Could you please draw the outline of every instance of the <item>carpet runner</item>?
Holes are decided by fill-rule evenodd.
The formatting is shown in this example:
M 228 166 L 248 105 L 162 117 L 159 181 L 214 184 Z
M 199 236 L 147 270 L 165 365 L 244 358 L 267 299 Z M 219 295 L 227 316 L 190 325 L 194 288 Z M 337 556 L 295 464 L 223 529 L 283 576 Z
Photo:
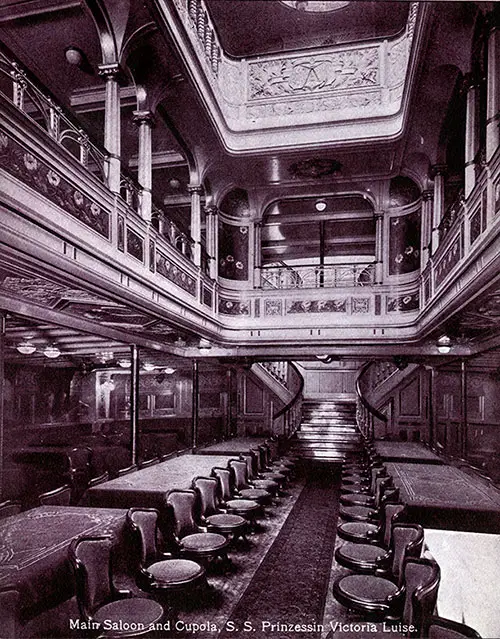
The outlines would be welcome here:
M 301 494 L 266 556 L 220 634 L 220 639 L 227 639 L 251 633 L 252 639 L 259 639 L 272 636 L 276 639 L 288 637 L 314 639 L 321 637 L 320 628 L 334 550 L 338 513 L 340 474 L 340 465 L 323 464 L 312 472 Z

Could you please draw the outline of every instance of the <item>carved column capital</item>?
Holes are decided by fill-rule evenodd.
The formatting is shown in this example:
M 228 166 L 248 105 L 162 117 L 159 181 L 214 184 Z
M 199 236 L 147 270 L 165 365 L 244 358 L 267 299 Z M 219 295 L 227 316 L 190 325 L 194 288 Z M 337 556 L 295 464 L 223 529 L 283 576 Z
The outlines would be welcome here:
M 107 81 L 116 81 L 120 84 L 125 84 L 125 77 L 123 71 L 120 66 L 116 61 L 115 63 L 109 63 L 98 65 L 98 75 L 102 77 Z
M 436 164 L 431 167 L 431 177 L 434 178 L 437 176 L 446 176 L 447 174 L 448 168 L 446 164 Z
M 147 110 L 137 110 L 133 112 L 133 122 L 138 126 L 145 124 L 149 125 L 152 128 L 155 124 L 155 116 L 151 111 Z
M 191 184 L 187 186 L 188 193 L 192 195 L 202 195 L 204 192 L 203 186 L 199 184 L 195 185 L 191 185 Z
M 422 192 L 422 198 L 424 202 L 430 201 L 433 200 L 434 196 L 434 191 L 430 189 L 427 189 Z
M 204 211 L 207 216 L 217 216 L 219 211 L 217 206 L 215 205 L 207 205 L 204 207 Z

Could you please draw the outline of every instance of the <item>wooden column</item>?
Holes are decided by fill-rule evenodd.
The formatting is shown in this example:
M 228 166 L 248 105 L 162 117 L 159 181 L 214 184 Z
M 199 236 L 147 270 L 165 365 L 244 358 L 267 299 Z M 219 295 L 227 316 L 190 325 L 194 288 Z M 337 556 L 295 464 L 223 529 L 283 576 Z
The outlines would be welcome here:
M 464 87 L 466 91 L 466 120 L 465 143 L 465 187 L 464 191 L 466 199 L 474 189 L 476 178 L 476 156 L 479 145 L 479 87 L 472 74 L 467 74 L 464 79 Z
M 261 288 L 262 264 L 262 222 L 260 221 L 254 224 L 254 253 L 253 257 L 254 269 L 254 288 Z
M 149 222 L 151 221 L 152 213 L 152 131 L 154 124 L 154 115 L 149 111 L 135 111 L 133 115 L 134 122 L 138 127 L 139 138 L 138 157 L 138 180 L 142 188 L 141 206 L 140 210 L 142 218 Z
M 210 260 L 209 263 L 209 275 L 212 279 L 216 279 L 217 275 L 218 236 L 218 210 L 216 206 L 205 206 L 206 224 L 207 252 Z
M 199 185 L 188 185 L 188 191 L 191 196 L 191 227 L 190 234 L 194 242 L 193 253 L 193 261 L 196 266 L 201 266 L 201 195 L 204 189 Z
M 461 422 L 460 443 L 461 457 L 465 459 L 467 454 L 467 447 L 468 413 L 467 390 L 467 364 L 465 359 L 461 359 Z
M 197 359 L 194 359 L 192 363 L 192 409 L 191 432 L 191 447 L 193 451 L 197 448 L 198 440 L 199 414 L 199 363 Z
M 130 349 L 131 353 L 130 397 L 130 422 L 131 444 L 131 463 L 136 464 L 138 460 L 139 428 L 139 348 L 135 345 L 131 345 Z
M 383 281 L 383 258 L 384 254 L 383 239 L 383 230 L 384 216 L 382 211 L 378 211 L 374 213 L 375 221 L 375 283 L 380 285 Z
M 444 214 L 445 179 L 446 169 L 446 165 L 436 165 L 433 167 L 434 185 L 434 195 L 433 218 L 431 245 L 431 249 L 432 255 L 436 252 L 439 245 L 440 238 L 439 227 Z
M 432 218 L 433 216 L 433 190 L 425 190 L 422 194 L 422 211 L 421 218 L 422 222 L 421 229 L 421 270 L 424 270 L 429 260 L 431 247 Z
M 107 180 L 109 189 L 114 193 L 120 193 L 121 169 L 120 161 L 121 151 L 121 122 L 120 89 L 119 83 L 120 73 L 120 66 L 116 63 L 111 64 L 104 64 L 99 66 L 99 75 L 105 78 L 106 83 L 105 88 L 105 100 L 104 145 L 109 155 L 108 164 Z

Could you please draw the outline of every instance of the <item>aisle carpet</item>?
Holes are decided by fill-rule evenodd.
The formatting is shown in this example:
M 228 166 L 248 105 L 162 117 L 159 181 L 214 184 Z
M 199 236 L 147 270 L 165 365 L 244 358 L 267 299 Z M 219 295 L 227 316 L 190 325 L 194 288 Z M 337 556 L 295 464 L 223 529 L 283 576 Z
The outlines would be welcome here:
M 227 639 L 237 636 L 248 636 L 249 630 L 253 639 L 259 639 L 272 636 L 276 639 L 292 637 L 296 639 L 316 639 L 322 635 L 317 625 L 321 624 L 335 542 L 338 511 L 340 476 L 340 466 L 324 464 L 314 469 L 285 523 L 242 597 L 234 609 L 226 626 L 219 635 L 220 639 Z M 290 625 L 297 627 L 290 631 Z

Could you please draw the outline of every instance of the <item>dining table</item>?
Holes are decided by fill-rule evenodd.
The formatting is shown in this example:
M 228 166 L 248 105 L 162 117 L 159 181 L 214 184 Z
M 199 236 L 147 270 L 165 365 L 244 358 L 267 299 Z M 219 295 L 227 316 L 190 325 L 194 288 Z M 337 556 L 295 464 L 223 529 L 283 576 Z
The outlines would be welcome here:
M 0 520 L 0 588 L 11 587 L 19 591 L 21 615 L 23 620 L 29 619 L 46 610 L 70 598 L 76 592 L 72 569 L 68 557 L 68 549 L 73 539 L 80 536 L 90 536 L 111 535 L 113 540 L 115 567 L 121 571 L 128 571 L 128 540 L 126 530 L 126 511 L 118 509 L 69 506 L 40 506 Z
M 500 490 L 482 478 L 455 466 L 442 464 L 388 462 L 386 466 L 400 492 L 400 498 L 407 506 L 407 512 L 411 520 L 430 528 L 490 533 L 500 533 Z
M 209 476 L 213 467 L 226 467 L 228 462 L 232 458 L 239 456 L 235 454 L 202 455 L 189 453 L 177 456 L 150 467 L 138 470 L 90 488 L 83 497 L 83 503 L 90 506 L 99 507 L 128 508 L 133 506 L 138 507 L 152 507 L 161 510 L 164 506 L 165 494 L 171 489 L 178 488 L 185 489 L 190 488 L 194 477 L 199 476 Z

